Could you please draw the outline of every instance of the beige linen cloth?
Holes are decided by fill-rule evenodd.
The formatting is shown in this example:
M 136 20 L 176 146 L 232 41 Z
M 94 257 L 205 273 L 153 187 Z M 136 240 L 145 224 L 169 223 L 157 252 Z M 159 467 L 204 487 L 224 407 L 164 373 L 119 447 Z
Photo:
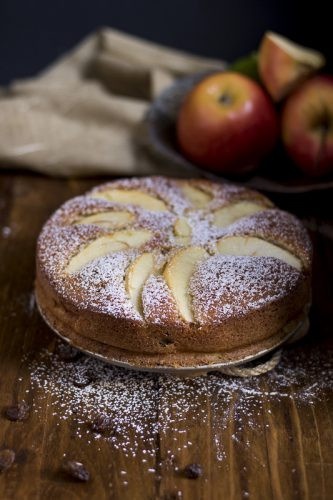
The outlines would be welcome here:
M 53 176 L 79 176 L 100 174 L 111 175 L 137 175 L 159 173 L 168 168 L 153 160 L 142 145 L 144 133 L 143 118 L 150 103 L 163 89 L 182 76 L 206 69 L 223 69 L 223 62 L 194 56 L 138 39 L 106 27 L 92 34 L 70 52 L 62 57 L 35 78 L 15 82 L 0 94 L 0 166 L 28 168 Z

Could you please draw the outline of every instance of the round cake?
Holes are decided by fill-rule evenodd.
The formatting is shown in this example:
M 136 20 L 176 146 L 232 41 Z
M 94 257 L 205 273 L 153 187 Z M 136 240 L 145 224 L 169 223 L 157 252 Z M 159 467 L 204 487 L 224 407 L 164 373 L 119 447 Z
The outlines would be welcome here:
M 39 237 L 37 249 L 36 298 L 41 313 L 51 328 L 77 347 L 118 363 L 141 368 L 210 366 L 249 359 L 282 343 L 306 317 L 311 297 L 310 283 L 312 251 L 308 233 L 296 217 L 275 207 L 267 198 L 257 192 L 231 184 L 222 184 L 200 179 L 173 179 L 165 177 L 144 177 L 117 180 L 96 187 L 82 196 L 75 197 L 60 207 L 45 224 Z

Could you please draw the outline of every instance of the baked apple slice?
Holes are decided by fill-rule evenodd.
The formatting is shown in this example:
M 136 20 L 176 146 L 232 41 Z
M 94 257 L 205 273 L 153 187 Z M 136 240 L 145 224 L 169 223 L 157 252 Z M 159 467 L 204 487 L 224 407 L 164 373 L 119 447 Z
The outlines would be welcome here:
M 152 238 L 152 233 L 147 230 L 122 230 L 109 235 L 100 237 L 89 243 L 72 258 L 67 266 L 66 271 L 67 273 L 72 274 L 76 272 L 93 260 L 104 256 L 108 254 L 129 248 L 133 248 L 140 247 Z
M 125 284 L 126 290 L 136 310 L 141 313 L 142 311 L 141 297 L 143 288 L 146 281 L 150 275 L 154 272 L 155 264 L 154 254 L 146 252 L 139 256 L 132 262 L 127 271 L 125 279 Z
M 109 211 L 105 212 L 102 212 L 90 215 L 83 216 L 75 221 L 73 225 L 94 225 L 105 228 L 110 229 L 118 229 L 124 227 L 133 222 L 135 215 L 126 211 Z
M 202 208 L 206 206 L 212 199 L 212 195 L 200 187 L 189 184 L 185 184 L 182 188 L 183 192 L 185 196 L 191 203 L 195 208 Z
M 164 211 L 168 209 L 167 205 L 159 198 L 140 190 L 132 189 L 110 189 L 93 193 L 91 196 L 94 198 L 104 199 L 111 202 L 122 204 L 128 204 L 138 206 L 151 211 Z
M 177 242 L 183 245 L 186 245 L 190 243 L 191 239 L 192 230 L 189 224 L 186 219 L 187 218 L 181 217 L 176 220 L 176 221 L 173 228 L 174 230 L 174 234 Z
M 193 321 L 193 316 L 191 304 L 191 299 L 189 291 L 189 283 L 192 276 L 198 263 L 209 256 L 207 252 L 202 247 L 187 247 L 176 252 L 167 264 L 164 271 L 163 276 L 175 299 L 180 314 L 185 320 L 189 322 Z
M 285 262 L 296 269 L 301 270 L 302 266 L 301 262 L 298 258 L 288 251 L 276 245 L 259 238 L 250 236 L 231 236 L 220 239 L 217 243 L 217 247 L 218 253 L 227 255 L 250 256 L 255 256 L 274 257 Z
M 214 224 L 219 227 L 225 227 L 233 223 L 237 220 L 243 217 L 249 216 L 257 212 L 267 209 L 267 207 L 251 201 L 238 201 L 240 202 L 233 203 L 219 209 L 214 212 Z

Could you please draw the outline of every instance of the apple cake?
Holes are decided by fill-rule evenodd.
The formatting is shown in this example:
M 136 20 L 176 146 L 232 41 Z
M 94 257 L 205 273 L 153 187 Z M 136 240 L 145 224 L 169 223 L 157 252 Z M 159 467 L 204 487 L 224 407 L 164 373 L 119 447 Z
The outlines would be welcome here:
M 309 305 L 312 251 L 308 233 L 296 217 L 275 207 L 267 198 L 255 191 L 227 183 L 222 184 L 200 179 L 174 179 L 159 176 L 116 180 L 96 187 L 85 194 L 71 199 L 58 209 L 45 224 L 39 237 L 37 248 L 36 297 L 41 314 L 51 327 L 75 346 L 118 363 L 141 368 L 158 367 L 189 367 L 234 362 L 253 357 L 282 343 L 294 328 L 306 318 Z

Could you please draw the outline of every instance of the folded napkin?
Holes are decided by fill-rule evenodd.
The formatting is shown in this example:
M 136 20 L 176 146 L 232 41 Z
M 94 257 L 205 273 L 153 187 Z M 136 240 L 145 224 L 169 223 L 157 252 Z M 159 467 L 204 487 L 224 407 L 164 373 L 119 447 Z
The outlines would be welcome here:
M 0 166 L 28 168 L 53 176 L 79 176 L 100 174 L 123 175 L 162 173 L 163 167 L 149 155 L 143 145 L 143 119 L 152 100 L 164 89 L 180 77 L 199 71 L 224 68 L 224 62 L 195 56 L 164 47 L 106 28 L 92 34 L 70 52 L 62 57 L 35 78 L 14 82 L 0 93 Z

